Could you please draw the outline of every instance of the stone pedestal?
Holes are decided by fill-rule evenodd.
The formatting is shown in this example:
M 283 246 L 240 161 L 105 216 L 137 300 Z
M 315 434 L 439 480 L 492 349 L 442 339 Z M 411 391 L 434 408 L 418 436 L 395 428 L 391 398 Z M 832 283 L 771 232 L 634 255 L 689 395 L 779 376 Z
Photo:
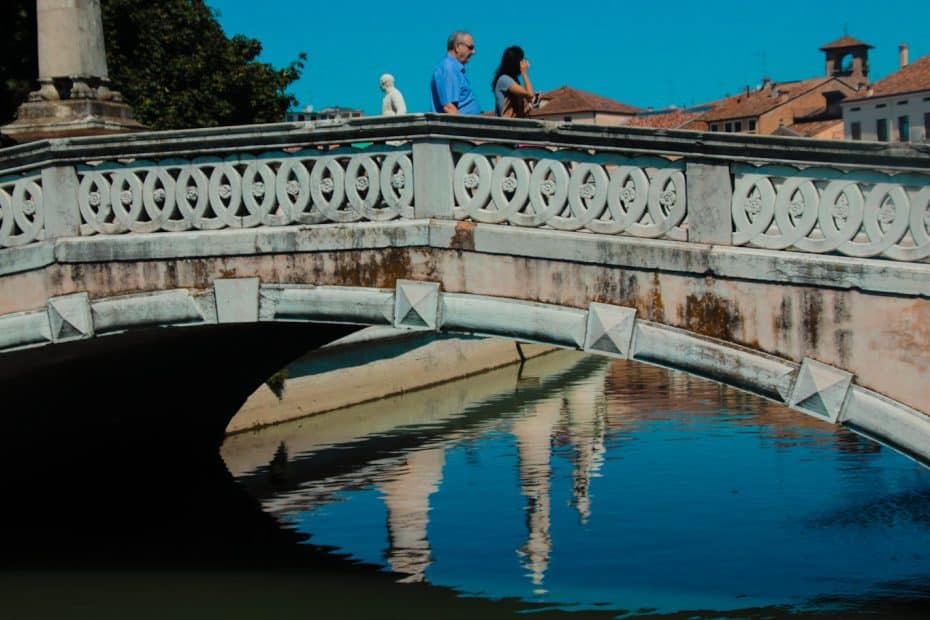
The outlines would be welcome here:
M 17 111 L 17 119 L 0 130 L 4 135 L 18 143 L 62 137 L 116 133 L 122 133 L 145 130 L 147 128 L 133 119 L 131 107 L 124 103 L 91 99 L 67 99 L 56 101 L 30 101 L 22 104 Z
M 110 89 L 104 44 L 100 0 L 36 0 L 39 73 L 39 86 L 19 108 L 14 122 L 0 129 L 4 136 L 18 143 L 45 139 L 73 136 L 140 131 L 146 128 L 133 119 L 131 110 L 118 93 Z

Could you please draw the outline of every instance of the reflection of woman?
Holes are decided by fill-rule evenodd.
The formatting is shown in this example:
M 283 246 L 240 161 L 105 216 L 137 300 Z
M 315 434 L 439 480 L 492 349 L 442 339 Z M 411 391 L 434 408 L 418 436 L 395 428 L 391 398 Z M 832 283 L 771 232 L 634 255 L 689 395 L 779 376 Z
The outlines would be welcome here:
M 519 46 L 510 46 L 504 52 L 500 64 L 492 81 L 492 87 L 495 97 L 495 107 L 497 116 L 524 117 L 528 115 L 528 111 L 535 96 L 534 90 L 528 74 L 530 63 L 524 56 L 524 51 Z M 519 80 L 522 75 L 522 86 Z

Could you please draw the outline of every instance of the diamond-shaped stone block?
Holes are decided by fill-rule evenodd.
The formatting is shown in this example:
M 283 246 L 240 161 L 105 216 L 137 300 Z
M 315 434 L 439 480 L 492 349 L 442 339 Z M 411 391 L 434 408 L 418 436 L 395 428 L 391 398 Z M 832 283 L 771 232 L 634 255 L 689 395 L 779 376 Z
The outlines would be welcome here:
M 70 295 L 48 299 L 47 311 L 52 341 L 57 342 L 90 338 L 94 336 L 94 330 L 88 293 L 78 293 Z
M 401 327 L 417 329 L 437 329 L 439 301 L 439 283 L 398 280 L 396 286 L 394 323 L 395 327 Z
M 831 422 L 836 423 L 842 413 L 843 406 L 852 381 L 853 374 L 806 357 L 803 361 L 789 401 L 789 405 L 811 415 Z
M 635 308 L 630 308 L 597 303 L 592 303 L 589 307 L 587 327 L 584 350 L 625 359 L 629 358 L 636 314 Z
M 214 292 L 216 305 L 217 319 L 219 323 L 246 323 L 258 321 L 259 298 L 259 290 L 260 282 L 258 278 L 231 278 L 214 280 Z

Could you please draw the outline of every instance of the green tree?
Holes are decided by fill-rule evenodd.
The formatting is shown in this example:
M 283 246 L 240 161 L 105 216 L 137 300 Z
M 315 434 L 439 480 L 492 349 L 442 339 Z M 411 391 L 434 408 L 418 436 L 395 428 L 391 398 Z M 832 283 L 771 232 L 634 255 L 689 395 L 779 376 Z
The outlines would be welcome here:
M 239 35 L 228 39 L 217 21 L 215 12 L 201 0 L 101 0 L 109 75 L 114 89 L 120 91 L 140 122 L 154 129 L 172 129 L 283 121 L 284 112 L 297 101 L 285 91 L 300 75 L 306 56 L 302 54 L 283 69 L 256 60 L 261 51 L 261 42 Z M 11 0 L 20 25 L 14 27 L 25 35 L 13 52 L 10 63 L 0 65 L 0 83 L 33 84 L 37 73 L 33 59 L 30 72 L 16 66 L 16 58 L 35 58 L 34 0 Z M 0 108 L 0 122 L 7 122 L 12 116 L 12 108 Z M 16 100 L 13 107 L 25 98 L 21 88 L 9 97 Z
M 4 124 L 13 118 L 17 106 L 24 100 L 32 89 L 38 72 L 35 15 L 35 0 L 9 0 L 8 4 L 3 7 L 0 22 L 0 124 Z

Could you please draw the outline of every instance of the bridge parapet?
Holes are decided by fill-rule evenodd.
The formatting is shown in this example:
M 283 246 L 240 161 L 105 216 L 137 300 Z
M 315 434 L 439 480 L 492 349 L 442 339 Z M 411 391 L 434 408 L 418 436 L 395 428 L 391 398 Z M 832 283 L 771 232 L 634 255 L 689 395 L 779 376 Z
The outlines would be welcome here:
M 820 142 L 801 139 L 558 125 L 537 122 L 417 115 L 404 117 L 364 119 L 338 124 L 291 124 L 58 140 L 0 150 L 0 249 L 53 238 L 105 234 L 171 232 L 421 218 L 460 220 L 613 235 L 909 261 L 925 261 L 930 254 L 930 151 L 927 147 L 843 142 Z
M 81 351 L 96 355 L 174 327 L 224 338 L 226 324 L 270 329 L 278 323 L 389 324 L 537 341 L 680 368 L 753 391 L 830 421 L 843 421 L 930 460 L 930 388 L 924 379 L 930 366 L 929 147 L 592 127 L 431 115 L 368 119 L 337 124 L 293 124 L 60 140 L 0 150 L 0 364 L 23 374 Z

